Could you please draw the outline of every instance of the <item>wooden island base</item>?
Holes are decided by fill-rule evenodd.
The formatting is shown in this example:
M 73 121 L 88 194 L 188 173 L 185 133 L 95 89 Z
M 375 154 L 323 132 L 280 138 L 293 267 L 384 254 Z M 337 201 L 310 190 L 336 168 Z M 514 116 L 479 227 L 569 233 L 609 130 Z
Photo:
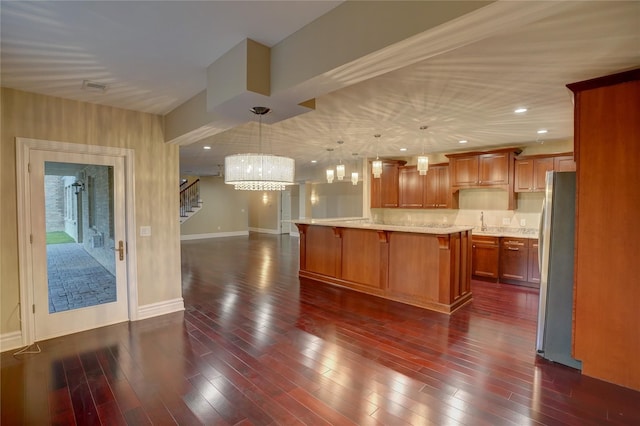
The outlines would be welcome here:
M 472 300 L 470 288 L 471 260 L 471 230 L 455 230 L 447 233 L 437 228 L 428 232 L 412 232 L 384 229 L 367 229 L 363 227 L 353 227 L 326 222 L 320 224 L 296 222 L 300 235 L 300 264 L 299 277 L 342 287 L 435 311 L 449 314 Z

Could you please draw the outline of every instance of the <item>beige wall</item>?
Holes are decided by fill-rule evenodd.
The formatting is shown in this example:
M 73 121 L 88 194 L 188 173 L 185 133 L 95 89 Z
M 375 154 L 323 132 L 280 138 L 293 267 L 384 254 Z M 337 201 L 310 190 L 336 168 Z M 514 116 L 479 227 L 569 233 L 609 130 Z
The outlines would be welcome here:
M 181 225 L 181 236 L 244 231 L 248 230 L 248 192 L 235 190 L 232 185 L 225 184 L 222 177 L 205 176 L 200 178 L 200 197 L 203 202 L 201 210 Z
M 1 184 L 0 231 L 0 334 L 18 331 L 20 327 L 18 317 L 19 285 L 16 186 L 15 137 L 21 137 L 75 143 L 126 148 L 135 150 L 135 216 L 137 226 L 151 226 L 153 231 L 150 237 L 135 236 L 137 247 L 137 278 L 139 306 L 181 297 L 180 251 L 178 213 L 178 147 L 164 144 L 161 116 L 46 96 L 2 88 L 1 97 L 0 180 Z
M 256 191 L 251 191 L 248 196 L 249 200 L 249 229 L 258 231 L 277 232 L 279 228 L 278 225 L 280 205 L 280 191 L 268 191 L 264 192 Z
M 355 186 L 349 181 L 339 182 L 335 180 L 332 184 L 324 183 L 313 184 L 310 196 L 313 196 L 312 211 L 311 218 L 317 218 L 359 217 L 363 217 L 363 185 L 361 181 Z

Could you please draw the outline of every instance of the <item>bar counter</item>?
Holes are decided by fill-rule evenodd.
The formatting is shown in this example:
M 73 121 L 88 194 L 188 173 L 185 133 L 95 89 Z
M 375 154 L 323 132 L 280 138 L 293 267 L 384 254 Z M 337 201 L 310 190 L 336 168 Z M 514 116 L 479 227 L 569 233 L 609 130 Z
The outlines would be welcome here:
M 408 226 L 379 224 L 360 220 L 294 220 L 300 234 L 300 264 L 299 277 L 346 288 L 404 303 L 449 314 L 472 300 L 470 288 L 471 268 L 471 227 L 449 226 Z

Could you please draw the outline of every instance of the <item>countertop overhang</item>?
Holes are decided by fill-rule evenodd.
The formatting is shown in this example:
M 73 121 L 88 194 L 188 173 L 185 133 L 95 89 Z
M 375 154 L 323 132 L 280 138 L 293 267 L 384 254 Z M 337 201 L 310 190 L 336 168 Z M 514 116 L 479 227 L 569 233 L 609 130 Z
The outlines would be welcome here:
M 459 226 L 437 225 L 415 226 L 382 224 L 370 222 L 366 219 L 348 219 L 344 220 L 336 219 L 303 219 L 301 220 L 295 220 L 292 222 L 296 224 L 315 225 L 333 227 L 364 229 L 399 232 L 416 233 L 439 235 L 446 235 L 471 230 L 474 228 L 470 226 Z

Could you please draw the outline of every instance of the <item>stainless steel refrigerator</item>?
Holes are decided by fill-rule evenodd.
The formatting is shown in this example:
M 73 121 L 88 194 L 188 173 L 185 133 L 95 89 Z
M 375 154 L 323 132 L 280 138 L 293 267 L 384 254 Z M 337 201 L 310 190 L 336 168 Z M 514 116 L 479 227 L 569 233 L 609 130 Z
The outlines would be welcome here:
M 571 357 L 573 308 L 574 264 L 576 180 L 576 172 L 547 172 L 545 195 L 543 204 L 539 235 L 540 293 L 536 348 L 539 355 L 552 361 L 581 370 L 581 362 Z

